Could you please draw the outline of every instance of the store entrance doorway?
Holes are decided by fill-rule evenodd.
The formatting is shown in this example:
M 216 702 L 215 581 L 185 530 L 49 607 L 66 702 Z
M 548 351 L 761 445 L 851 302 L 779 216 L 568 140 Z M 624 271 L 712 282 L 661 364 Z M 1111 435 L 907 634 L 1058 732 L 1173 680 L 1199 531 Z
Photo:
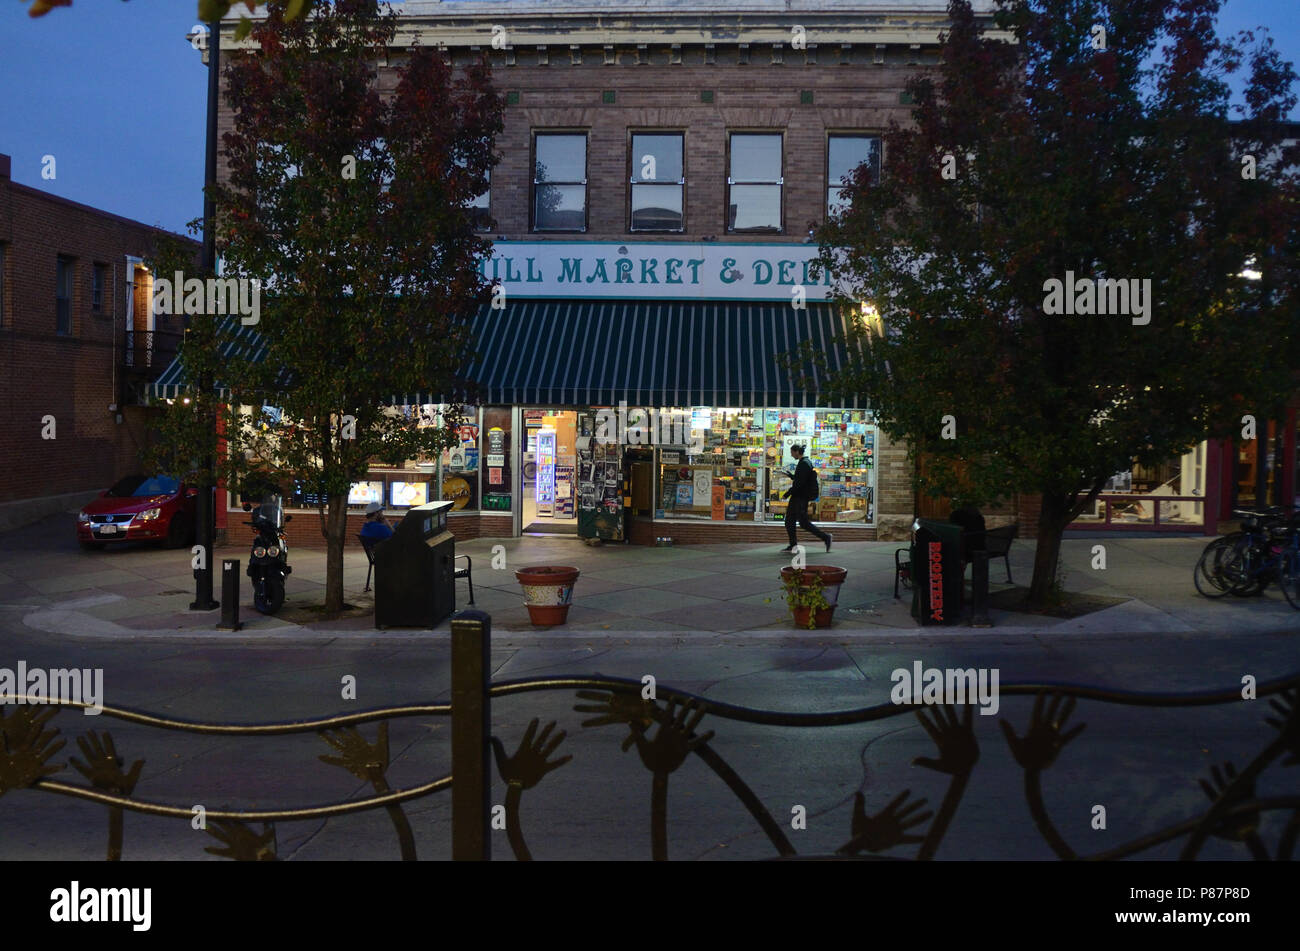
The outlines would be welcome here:
M 522 456 L 521 486 L 522 490 L 522 531 L 526 534 L 547 534 L 578 535 L 577 510 L 576 461 L 577 411 L 557 409 L 525 409 L 523 413 L 526 439 Z

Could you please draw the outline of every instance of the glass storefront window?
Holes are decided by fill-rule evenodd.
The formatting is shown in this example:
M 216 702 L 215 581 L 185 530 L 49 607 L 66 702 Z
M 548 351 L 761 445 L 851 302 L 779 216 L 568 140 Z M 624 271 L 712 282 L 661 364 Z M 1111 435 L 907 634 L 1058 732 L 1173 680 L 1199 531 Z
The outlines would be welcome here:
M 407 460 L 397 467 L 373 463 L 365 481 L 354 483 L 349 494 L 349 508 L 362 509 L 372 501 L 380 501 L 386 508 L 401 511 L 430 501 L 447 500 L 454 502 L 453 512 L 478 510 L 480 503 L 479 456 L 479 411 L 473 407 L 465 407 L 459 433 L 459 445 L 441 452 L 442 478 L 441 492 L 436 484 L 437 459 L 429 455 Z M 416 416 L 420 427 L 442 426 L 442 404 L 400 407 L 399 411 L 408 416 Z
M 823 409 L 762 409 L 697 407 L 690 409 L 666 409 L 659 412 L 692 436 L 675 445 L 660 439 L 656 518 L 763 522 L 783 520 L 787 503 L 781 497 L 789 487 L 795 462 L 788 447 L 801 443 L 807 446 L 806 456 L 817 471 L 821 494 L 811 508 L 815 521 L 874 524 L 874 496 L 875 430 L 866 411 Z
M 1153 466 L 1134 465 L 1131 469 L 1116 473 L 1107 481 L 1094 505 L 1079 516 L 1075 522 L 1105 522 L 1109 506 L 1111 524 L 1155 525 L 1158 519 L 1160 524 L 1199 524 L 1203 522 L 1207 450 L 1207 442 L 1202 442 L 1181 457 L 1175 457 Z

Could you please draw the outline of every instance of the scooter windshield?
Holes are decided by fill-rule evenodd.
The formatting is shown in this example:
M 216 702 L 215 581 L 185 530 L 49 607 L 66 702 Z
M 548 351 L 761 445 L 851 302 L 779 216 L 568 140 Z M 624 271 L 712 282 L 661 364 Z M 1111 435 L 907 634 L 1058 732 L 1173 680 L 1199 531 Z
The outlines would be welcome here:
M 258 509 L 258 517 L 274 526 L 277 529 L 281 528 L 283 523 L 283 515 L 281 506 L 277 503 L 269 502 L 261 505 Z

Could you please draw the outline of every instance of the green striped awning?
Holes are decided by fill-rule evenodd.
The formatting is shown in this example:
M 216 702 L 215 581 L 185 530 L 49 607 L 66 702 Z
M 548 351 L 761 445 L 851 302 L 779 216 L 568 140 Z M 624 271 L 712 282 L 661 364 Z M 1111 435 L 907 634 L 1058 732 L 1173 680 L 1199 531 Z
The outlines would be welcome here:
M 814 375 L 811 388 L 799 387 L 777 358 L 808 340 L 825 355 L 831 371 L 845 366 L 846 312 L 833 303 L 809 302 L 804 310 L 775 302 L 515 300 L 499 311 L 486 305 L 473 320 L 475 359 L 464 368 L 464 377 L 479 386 L 478 402 L 484 405 L 611 405 L 668 406 L 815 407 L 821 379 Z M 185 386 L 175 363 L 152 385 L 155 396 L 174 396 Z M 394 404 L 442 402 L 438 394 L 424 393 L 393 397 Z

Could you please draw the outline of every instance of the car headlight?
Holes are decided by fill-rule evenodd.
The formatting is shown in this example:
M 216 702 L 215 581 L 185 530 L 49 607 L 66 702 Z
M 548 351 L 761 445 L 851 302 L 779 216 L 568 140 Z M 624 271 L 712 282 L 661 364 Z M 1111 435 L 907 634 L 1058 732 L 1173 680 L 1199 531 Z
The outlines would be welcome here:
M 253 555 L 258 558 L 265 557 L 267 553 L 267 548 L 260 546 L 258 546 L 253 549 Z
M 90 520 L 90 515 L 84 511 L 80 511 L 78 514 L 78 523 L 88 523 Z
M 270 556 L 274 557 L 279 555 L 280 551 L 279 546 L 270 546 L 266 551 Z
M 161 507 L 155 507 L 143 511 L 139 515 L 140 520 L 145 521 L 156 519 L 160 517 L 162 513 Z

